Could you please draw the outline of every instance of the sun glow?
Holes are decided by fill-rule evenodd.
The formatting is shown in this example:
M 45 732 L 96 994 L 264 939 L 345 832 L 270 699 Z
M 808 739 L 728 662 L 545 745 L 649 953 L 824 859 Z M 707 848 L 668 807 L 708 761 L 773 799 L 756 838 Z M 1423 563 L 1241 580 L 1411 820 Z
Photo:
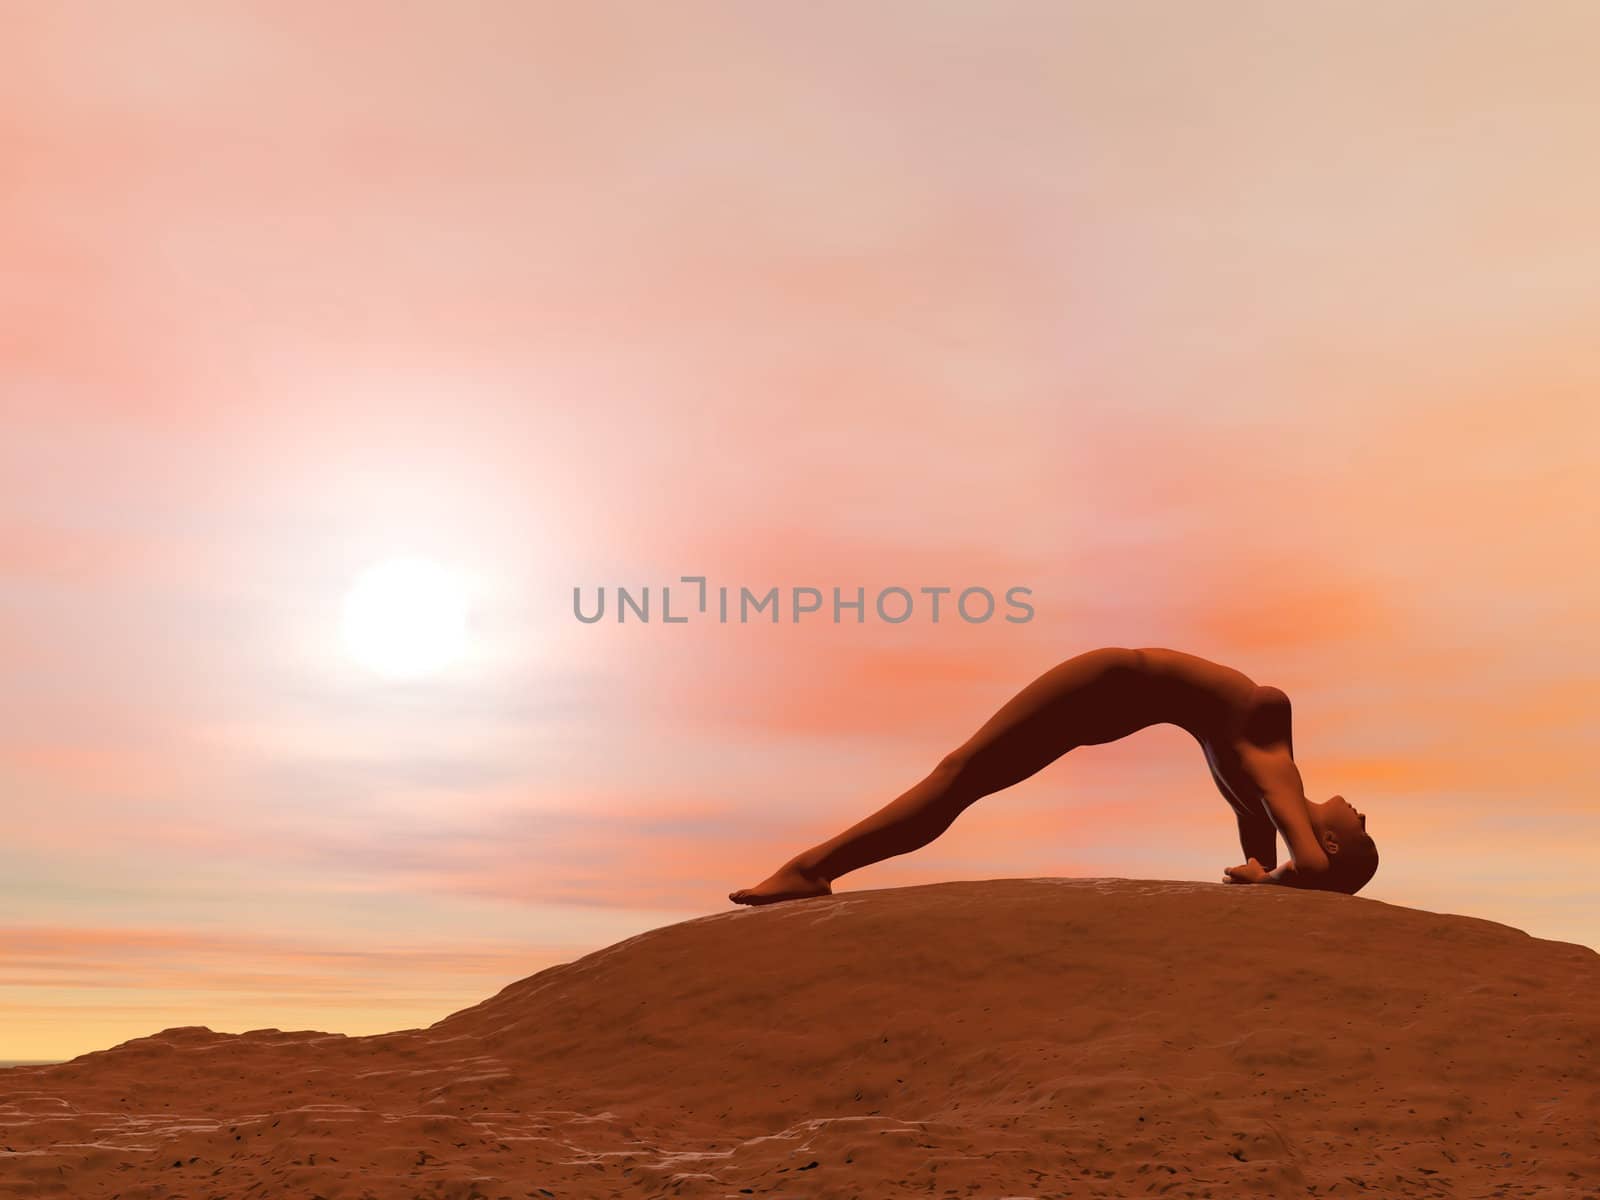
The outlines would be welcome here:
M 343 610 L 343 640 L 349 655 L 373 670 L 388 677 L 414 678 L 435 672 L 462 655 L 466 644 L 467 606 L 466 589 L 459 575 L 438 563 L 424 558 L 400 558 L 380 563 L 363 572 L 346 595 Z

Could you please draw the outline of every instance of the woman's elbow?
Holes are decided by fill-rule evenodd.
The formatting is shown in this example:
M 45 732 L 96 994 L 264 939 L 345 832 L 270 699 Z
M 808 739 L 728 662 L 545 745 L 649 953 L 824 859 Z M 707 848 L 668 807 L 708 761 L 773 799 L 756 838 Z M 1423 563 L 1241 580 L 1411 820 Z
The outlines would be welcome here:
M 1291 856 L 1297 873 L 1311 878 L 1326 877 L 1330 872 L 1332 864 L 1328 854 L 1319 846 L 1314 846 Z

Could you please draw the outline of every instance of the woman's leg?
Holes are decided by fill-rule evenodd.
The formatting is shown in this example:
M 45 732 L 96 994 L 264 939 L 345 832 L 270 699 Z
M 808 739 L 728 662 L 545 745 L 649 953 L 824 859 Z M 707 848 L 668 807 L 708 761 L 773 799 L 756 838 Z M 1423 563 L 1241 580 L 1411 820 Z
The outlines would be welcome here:
M 729 893 L 735 902 L 756 904 L 830 893 L 832 880 L 852 870 L 923 847 L 945 831 L 960 813 L 979 798 L 1016 784 L 1080 744 L 1106 740 L 1106 703 L 1137 666 L 1137 652 L 1119 647 L 1090 651 L 1063 662 L 1033 681 L 992 716 L 964 745 L 944 758 L 926 777 L 889 804 L 833 838 L 799 854 L 757 887 Z

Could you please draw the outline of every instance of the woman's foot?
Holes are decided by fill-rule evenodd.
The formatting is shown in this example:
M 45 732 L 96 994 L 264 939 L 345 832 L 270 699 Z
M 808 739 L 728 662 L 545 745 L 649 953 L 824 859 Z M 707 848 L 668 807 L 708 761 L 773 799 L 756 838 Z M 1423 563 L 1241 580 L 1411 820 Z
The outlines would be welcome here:
M 785 865 L 764 881 L 752 888 L 742 889 L 729 893 L 729 899 L 740 904 L 758 905 L 799 898 L 832 894 L 829 881 L 809 874 L 791 865 Z

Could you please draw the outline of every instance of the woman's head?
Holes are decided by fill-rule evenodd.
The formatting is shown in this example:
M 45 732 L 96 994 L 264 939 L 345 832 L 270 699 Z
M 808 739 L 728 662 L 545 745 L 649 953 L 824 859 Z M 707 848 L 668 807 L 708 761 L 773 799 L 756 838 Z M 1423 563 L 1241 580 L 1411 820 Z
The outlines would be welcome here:
M 1311 821 L 1319 843 L 1328 856 L 1329 866 L 1326 888 L 1353 895 L 1374 876 L 1379 860 L 1376 845 L 1366 831 L 1365 816 L 1356 810 L 1342 796 L 1336 795 L 1321 804 L 1312 802 L 1309 806 Z

